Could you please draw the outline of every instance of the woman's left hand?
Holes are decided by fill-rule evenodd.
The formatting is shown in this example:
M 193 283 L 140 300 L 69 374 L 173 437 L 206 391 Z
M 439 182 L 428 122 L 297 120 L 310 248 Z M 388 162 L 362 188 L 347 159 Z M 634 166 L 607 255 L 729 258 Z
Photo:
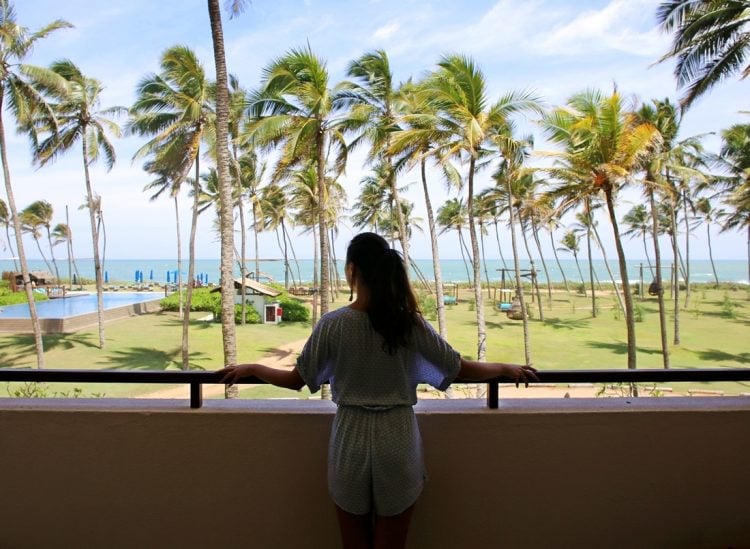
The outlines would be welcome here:
M 221 379 L 222 383 L 232 385 L 238 380 L 244 377 L 249 377 L 253 375 L 252 370 L 252 364 L 243 364 L 239 365 L 231 365 L 215 372 L 219 375 L 223 375 Z
M 519 383 L 524 383 L 526 388 L 530 382 L 537 381 L 540 381 L 536 375 L 537 370 L 530 365 L 509 364 L 505 364 L 506 368 L 505 375 L 510 378 L 515 382 L 516 387 L 519 387 Z

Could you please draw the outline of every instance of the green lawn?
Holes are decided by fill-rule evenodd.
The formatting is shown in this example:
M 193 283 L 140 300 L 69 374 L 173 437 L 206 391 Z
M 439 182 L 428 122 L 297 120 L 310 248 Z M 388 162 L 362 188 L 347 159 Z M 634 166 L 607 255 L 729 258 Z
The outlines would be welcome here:
M 544 323 L 531 319 L 532 360 L 538 369 L 579 369 L 624 368 L 626 364 L 625 320 L 616 311 L 612 296 L 601 296 L 598 318 L 591 318 L 590 301 L 558 290 L 550 303 L 543 292 Z M 106 325 L 106 349 L 96 348 L 97 334 L 95 327 L 72 335 L 45 336 L 47 368 L 121 369 L 140 370 L 177 370 L 180 366 L 181 323 L 175 313 L 158 313 L 119 320 Z M 746 290 L 699 289 L 693 290 L 690 306 L 680 312 L 682 345 L 671 347 L 672 368 L 711 367 L 747 367 L 750 362 L 750 296 Z M 310 323 L 283 323 L 279 325 L 255 325 L 237 326 L 238 358 L 240 362 L 255 361 L 284 343 L 304 339 L 310 332 Z M 523 362 L 522 322 L 510 320 L 492 307 L 492 300 L 486 300 L 487 360 Z M 190 326 L 191 365 L 192 369 L 213 370 L 223 366 L 220 324 L 196 321 Z M 476 357 L 476 332 L 475 315 L 468 291 L 462 290 L 459 303 L 447 309 L 449 341 L 463 356 Z M 638 344 L 638 367 L 661 368 L 657 305 L 654 297 L 641 302 L 636 298 L 643 320 L 636 324 Z M 35 363 L 33 336 L 0 335 L 0 367 L 33 367 Z M 85 395 L 100 393 L 113 397 L 143 394 L 164 388 L 160 386 L 140 386 L 113 384 L 90 384 L 79 387 Z M 284 397 L 305 399 L 309 394 L 267 387 L 246 387 L 241 390 L 241 397 L 252 398 Z M 750 383 L 716 383 L 709 388 L 732 394 L 750 391 Z M 71 392 L 73 388 L 60 384 L 48 388 L 48 392 Z M 687 390 L 686 384 L 673 384 L 675 390 Z M 670 313 L 669 342 L 673 338 L 672 319 Z M 0 387 L 3 397 L 12 387 Z M 347 304 L 343 296 L 335 307 Z M 533 317 L 539 316 L 535 305 Z

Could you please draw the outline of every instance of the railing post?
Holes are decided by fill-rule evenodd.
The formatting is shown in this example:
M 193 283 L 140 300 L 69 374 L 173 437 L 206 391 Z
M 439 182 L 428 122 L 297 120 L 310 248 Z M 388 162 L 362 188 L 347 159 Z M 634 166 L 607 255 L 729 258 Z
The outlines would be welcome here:
M 487 392 L 486 390 L 487 398 L 487 404 L 488 408 L 493 409 L 497 409 L 499 404 L 499 392 L 498 383 L 495 381 L 491 381 L 487 383 Z
M 190 383 L 190 407 L 193 409 L 202 408 L 202 383 Z

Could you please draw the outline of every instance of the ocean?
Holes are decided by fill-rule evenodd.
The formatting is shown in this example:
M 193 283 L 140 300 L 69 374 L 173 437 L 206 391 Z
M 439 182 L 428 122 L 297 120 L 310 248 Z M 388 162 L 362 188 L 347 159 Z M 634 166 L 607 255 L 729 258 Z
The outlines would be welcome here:
M 156 283 L 175 282 L 178 269 L 177 261 L 173 259 L 107 259 L 104 265 L 106 283 L 132 284 L 142 277 L 144 283 L 152 282 Z M 716 260 L 715 264 L 719 281 L 748 285 L 748 266 L 745 260 Z M 445 283 L 462 283 L 470 280 L 471 270 L 459 259 L 441 260 L 442 277 Z M 546 261 L 550 280 L 556 283 L 563 282 L 563 271 L 569 282 L 581 282 L 574 259 L 561 259 L 562 272 L 553 258 Z M 205 284 L 219 284 L 220 263 L 218 259 L 196 259 L 195 269 L 196 277 Z M 313 260 L 305 259 L 296 263 L 290 260 L 290 283 L 309 282 L 313 279 Z M 690 262 L 690 279 L 696 283 L 709 283 L 714 281 L 710 260 L 695 260 Z M 278 282 L 284 282 L 285 276 L 283 259 L 260 261 L 260 273 Z M 646 261 L 640 260 L 628 261 L 628 274 L 632 282 L 639 281 L 642 268 L 644 282 L 649 284 L 653 277 Z M 414 261 L 419 273 L 412 269 L 412 278 L 434 279 L 432 259 L 418 259 Z M 502 262 L 497 259 L 487 259 L 487 273 L 492 283 L 500 283 Z M 94 276 L 93 259 L 75 259 L 81 276 L 92 280 Z M 603 260 L 593 260 L 593 265 L 597 277 L 603 284 L 610 280 Z M 29 260 L 29 268 L 33 271 L 49 271 L 43 260 Z M 58 259 L 57 263 L 61 279 L 68 279 L 68 261 Z M 0 271 L 15 271 L 13 260 L 0 259 Z M 546 277 L 540 261 L 534 261 L 540 283 L 546 282 Z M 608 261 L 616 281 L 620 279 L 617 261 Z M 580 264 L 584 278 L 588 279 L 588 262 L 581 259 Z M 181 266 L 183 281 L 187 279 L 188 263 L 186 259 Z M 252 259 L 247 261 L 247 272 L 254 271 L 256 265 Z M 337 261 L 339 276 L 343 279 L 343 261 Z M 669 278 L 671 267 L 671 263 L 665 265 L 664 277 Z M 506 261 L 507 268 L 512 269 L 505 277 L 512 277 L 513 261 Z M 521 261 L 522 269 L 529 269 L 529 261 Z M 235 275 L 239 278 L 239 265 L 235 262 Z M 485 281 L 485 273 L 483 268 L 482 277 Z

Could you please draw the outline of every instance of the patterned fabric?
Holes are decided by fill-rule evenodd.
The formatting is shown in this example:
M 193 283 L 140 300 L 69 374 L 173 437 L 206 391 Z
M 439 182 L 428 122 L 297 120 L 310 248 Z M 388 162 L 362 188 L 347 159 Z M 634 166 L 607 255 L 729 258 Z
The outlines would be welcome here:
M 325 315 L 320 319 L 297 361 L 297 369 L 311 391 L 315 393 L 326 380 L 331 384 L 333 399 L 338 405 L 329 443 L 328 472 L 328 487 L 332 498 L 339 507 L 352 514 L 366 514 L 373 510 L 382 517 L 400 514 L 415 502 L 422 490 L 425 476 L 420 433 L 412 407 L 417 402 L 416 389 L 418 384 L 427 383 L 444 391 L 455 378 L 460 368 L 460 355 L 445 342 L 426 321 L 415 329 L 409 347 L 400 347 L 393 356 L 383 350 L 383 338 L 373 330 L 366 312 L 345 307 Z

